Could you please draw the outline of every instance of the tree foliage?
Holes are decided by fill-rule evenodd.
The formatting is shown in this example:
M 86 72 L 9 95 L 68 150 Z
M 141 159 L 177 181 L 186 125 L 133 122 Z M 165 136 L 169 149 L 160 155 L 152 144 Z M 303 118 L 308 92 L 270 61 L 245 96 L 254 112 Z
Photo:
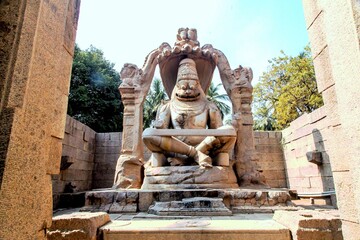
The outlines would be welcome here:
M 123 107 L 118 89 L 121 82 L 119 74 L 114 68 L 114 64 L 106 60 L 102 51 L 92 46 L 85 50 L 81 50 L 76 44 L 75 48 L 74 59 L 72 68 L 71 83 L 68 106 L 68 114 L 98 132 L 107 132 L 122 131 L 122 119 Z
M 219 91 L 219 87 L 223 85 L 219 83 L 215 86 L 212 81 L 211 84 L 208 90 L 207 95 L 207 99 L 212 102 L 217 106 L 221 113 L 222 117 L 230 113 L 231 109 L 229 105 L 225 102 L 228 101 L 229 103 L 229 96 L 226 94 L 220 94 Z
M 282 51 L 280 57 L 276 57 L 269 61 L 270 65 L 267 72 L 264 72 L 254 90 L 254 106 L 255 112 L 254 116 L 255 122 L 254 128 L 260 130 L 267 130 L 282 129 L 288 126 L 294 120 L 304 113 L 309 113 L 323 105 L 321 94 L 318 93 L 313 64 L 310 49 L 308 46 L 298 56 L 294 57 L 288 56 Z
M 146 128 L 150 127 L 152 121 L 155 120 L 156 116 L 157 110 L 163 100 L 168 99 L 168 97 L 163 87 L 162 83 L 160 79 L 155 78 L 153 81 L 150 89 L 144 103 L 143 114 L 143 124 L 144 128 Z

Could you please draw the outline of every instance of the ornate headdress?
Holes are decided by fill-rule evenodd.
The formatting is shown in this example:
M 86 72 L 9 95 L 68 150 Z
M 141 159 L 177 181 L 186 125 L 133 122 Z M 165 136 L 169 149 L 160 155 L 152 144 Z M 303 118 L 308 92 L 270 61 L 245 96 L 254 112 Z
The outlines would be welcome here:
M 199 81 L 199 79 L 196 68 L 196 64 L 195 61 L 189 58 L 184 58 L 179 64 L 178 72 L 177 77 L 177 82 L 181 80 L 194 80 Z
M 160 69 L 160 73 L 164 87 L 168 95 L 171 95 L 173 89 L 179 77 L 181 64 L 184 59 L 188 59 L 184 62 L 190 61 L 193 63 L 188 63 L 188 69 L 194 69 L 192 79 L 195 75 L 205 93 L 208 89 L 211 82 L 214 70 L 216 66 L 216 55 L 213 51 L 212 46 L 208 44 L 201 47 L 199 42 L 197 39 L 197 33 L 196 29 L 188 28 L 179 28 L 177 36 L 177 40 L 172 48 L 168 43 L 163 43 L 160 47 L 162 52 L 158 57 L 158 61 Z

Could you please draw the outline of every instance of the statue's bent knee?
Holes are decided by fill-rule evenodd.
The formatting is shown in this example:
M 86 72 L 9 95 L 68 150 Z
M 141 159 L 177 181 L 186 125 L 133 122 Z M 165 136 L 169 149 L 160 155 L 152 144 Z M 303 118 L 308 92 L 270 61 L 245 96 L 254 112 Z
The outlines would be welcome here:
M 157 152 L 163 150 L 160 147 L 162 141 L 162 137 L 158 136 L 145 135 L 144 137 L 143 135 L 143 141 L 147 147 L 150 151 L 154 151 Z
M 222 146 L 219 152 L 228 152 L 232 150 L 235 144 L 236 140 L 236 136 L 221 136 L 217 138 L 221 144 Z

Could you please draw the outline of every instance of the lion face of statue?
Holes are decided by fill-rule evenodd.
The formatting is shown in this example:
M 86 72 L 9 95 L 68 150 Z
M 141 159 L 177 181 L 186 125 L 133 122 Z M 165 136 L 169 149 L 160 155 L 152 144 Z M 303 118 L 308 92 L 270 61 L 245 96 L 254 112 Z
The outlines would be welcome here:
M 199 82 L 195 80 L 180 80 L 176 85 L 176 98 L 181 101 L 195 101 L 199 99 L 201 94 L 200 89 Z

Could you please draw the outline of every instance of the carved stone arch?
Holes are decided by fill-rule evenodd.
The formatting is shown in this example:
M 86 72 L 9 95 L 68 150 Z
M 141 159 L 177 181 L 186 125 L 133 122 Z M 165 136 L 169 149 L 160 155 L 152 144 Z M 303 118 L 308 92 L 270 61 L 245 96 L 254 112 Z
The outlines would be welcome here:
M 162 61 L 159 63 L 161 78 L 163 82 L 164 87 L 168 96 L 171 96 L 172 91 L 176 83 L 177 78 L 178 68 L 180 61 L 186 58 L 190 58 L 194 60 L 196 64 L 196 68 L 199 79 L 201 86 L 205 93 L 206 93 L 210 86 L 212 80 L 213 74 L 216 64 L 211 58 L 209 59 L 201 55 L 194 54 L 190 54 L 182 53 L 183 54 L 178 54 L 170 56 L 164 61 Z

